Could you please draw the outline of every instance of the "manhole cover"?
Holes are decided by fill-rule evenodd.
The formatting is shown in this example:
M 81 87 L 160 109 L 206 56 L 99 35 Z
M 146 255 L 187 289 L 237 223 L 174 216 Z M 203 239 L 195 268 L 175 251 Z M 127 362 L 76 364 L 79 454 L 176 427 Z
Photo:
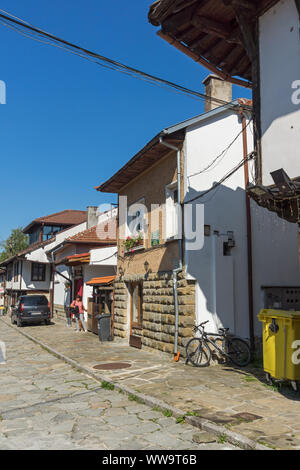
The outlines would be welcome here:
M 113 370 L 129 368 L 131 367 L 131 364 L 129 363 L 114 362 L 112 363 L 104 363 L 96 365 L 92 368 L 99 370 Z
M 248 412 L 240 412 L 242 413 L 238 413 L 234 415 L 233 416 L 233 417 L 239 419 L 249 422 L 259 419 L 262 419 L 262 417 Z

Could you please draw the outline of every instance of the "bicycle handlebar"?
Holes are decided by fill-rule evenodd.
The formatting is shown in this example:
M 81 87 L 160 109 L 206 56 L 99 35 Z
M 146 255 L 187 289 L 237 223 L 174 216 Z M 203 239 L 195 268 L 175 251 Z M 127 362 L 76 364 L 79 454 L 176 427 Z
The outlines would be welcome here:
M 205 321 L 194 327 L 195 330 L 199 329 L 199 328 L 204 326 L 205 324 L 209 323 L 209 320 Z

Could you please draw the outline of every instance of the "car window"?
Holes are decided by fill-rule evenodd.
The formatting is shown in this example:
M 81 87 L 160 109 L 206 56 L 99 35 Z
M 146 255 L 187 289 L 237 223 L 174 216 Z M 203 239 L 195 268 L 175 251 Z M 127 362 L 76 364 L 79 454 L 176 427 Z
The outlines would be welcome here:
M 48 299 L 44 296 L 27 296 L 29 297 L 25 297 L 21 300 L 25 307 L 26 306 L 39 306 L 48 305 Z

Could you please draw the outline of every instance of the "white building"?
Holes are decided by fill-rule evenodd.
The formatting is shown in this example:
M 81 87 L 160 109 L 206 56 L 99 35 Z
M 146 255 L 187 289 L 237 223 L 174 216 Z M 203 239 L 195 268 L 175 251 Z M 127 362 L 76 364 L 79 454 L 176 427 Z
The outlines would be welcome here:
M 52 257 L 55 265 L 54 284 L 54 296 L 53 307 L 54 315 L 58 317 L 65 317 L 65 308 L 69 306 L 72 300 L 78 295 L 82 297 L 83 305 L 89 311 L 85 313 L 85 319 L 88 320 L 88 312 L 92 318 L 96 313 L 100 313 L 94 305 L 97 299 L 95 293 L 96 288 L 103 285 L 108 286 L 112 285 L 116 272 L 117 259 L 116 246 L 116 223 L 117 209 L 113 209 L 104 213 L 98 213 L 97 207 L 88 207 L 88 220 L 86 229 L 64 238 L 61 242 L 52 247 L 47 247 L 47 256 Z M 112 313 L 112 307 L 109 312 Z
M 16 303 L 20 295 L 27 295 L 40 293 L 46 295 L 52 305 L 53 293 L 53 278 L 52 263 L 46 253 L 50 249 L 58 245 L 67 237 L 69 237 L 86 228 L 86 211 L 78 211 L 68 210 L 36 219 L 29 224 L 23 231 L 29 236 L 29 247 L 1 263 L 1 267 L 6 267 L 5 301 L 9 311 Z
M 150 6 L 149 19 L 152 24 L 160 27 L 159 36 L 177 49 L 227 82 L 252 88 L 253 92 L 254 123 L 253 132 L 256 161 L 252 180 L 253 186 L 247 189 L 251 198 L 251 221 L 254 334 L 259 335 L 262 327 L 255 320 L 261 306 L 300 310 L 300 289 L 298 236 L 300 217 L 300 160 L 299 156 L 300 134 L 300 0 L 257 0 L 253 1 L 221 0 L 192 1 L 180 4 L 166 0 L 158 0 Z M 235 275 L 234 290 L 237 296 L 242 283 L 244 286 L 239 294 L 244 298 L 246 294 L 243 269 L 237 265 L 241 239 L 245 241 L 245 234 L 242 230 L 233 250 L 237 272 L 233 275 L 231 261 L 224 261 L 219 281 L 219 268 L 213 276 L 203 278 L 204 284 L 215 286 L 218 281 L 225 291 L 220 299 L 223 308 L 232 311 L 232 290 L 230 278 Z M 218 200 L 220 204 L 214 209 L 219 214 L 215 222 L 222 222 L 219 230 L 226 230 L 225 216 L 232 221 L 233 213 L 222 214 L 223 202 L 219 192 L 207 205 L 206 220 L 212 222 L 211 207 Z M 214 310 L 219 300 L 207 287 L 213 301 L 207 304 L 204 293 L 199 291 L 200 308 L 205 312 L 205 304 Z M 237 328 L 236 333 L 246 333 L 239 320 L 243 304 L 240 300 L 235 306 L 235 318 L 231 317 Z M 196 156 L 195 146 L 197 130 L 193 129 L 191 133 L 187 132 L 188 146 Z M 202 253 L 211 251 L 214 257 L 220 243 L 220 236 L 215 235 L 215 243 L 209 249 L 207 240 Z M 207 188 L 204 173 L 192 179 L 200 187 Z M 206 129 L 211 137 L 208 148 L 209 153 L 215 137 L 212 125 L 207 125 Z M 238 172 L 229 189 L 245 188 L 238 179 Z M 241 229 L 246 219 L 237 206 L 232 206 L 241 219 Z M 192 172 L 197 171 L 198 162 L 194 160 L 188 167 Z M 224 123 L 230 121 L 228 116 L 220 126 L 225 130 Z M 213 171 L 205 174 L 210 182 Z M 217 181 L 221 164 L 215 171 Z M 230 193 L 225 191 L 224 196 L 229 198 Z M 253 146 L 250 140 L 247 148 Z M 229 278 L 223 275 L 229 271 Z

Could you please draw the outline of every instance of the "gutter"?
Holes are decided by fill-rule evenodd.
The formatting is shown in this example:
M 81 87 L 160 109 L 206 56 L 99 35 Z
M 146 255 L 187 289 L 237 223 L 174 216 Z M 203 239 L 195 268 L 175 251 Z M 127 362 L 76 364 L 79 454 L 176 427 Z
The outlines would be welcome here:
M 182 257 L 182 240 L 181 236 L 178 240 L 179 260 L 179 267 L 173 269 L 173 285 L 174 295 L 175 317 L 175 324 L 174 347 L 174 361 L 178 362 L 180 354 L 178 351 L 178 327 L 179 319 L 178 296 L 178 273 L 182 272 L 183 268 Z M 162 135 L 159 138 L 159 143 L 177 152 L 177 181 L 178 199 L 181 207 L 181 149 L 168 143 L 164 141 Z M 179 223 L 181 223 L 181 218 L 180 221 L 178 215 L 178 229 L 179 227 Z

